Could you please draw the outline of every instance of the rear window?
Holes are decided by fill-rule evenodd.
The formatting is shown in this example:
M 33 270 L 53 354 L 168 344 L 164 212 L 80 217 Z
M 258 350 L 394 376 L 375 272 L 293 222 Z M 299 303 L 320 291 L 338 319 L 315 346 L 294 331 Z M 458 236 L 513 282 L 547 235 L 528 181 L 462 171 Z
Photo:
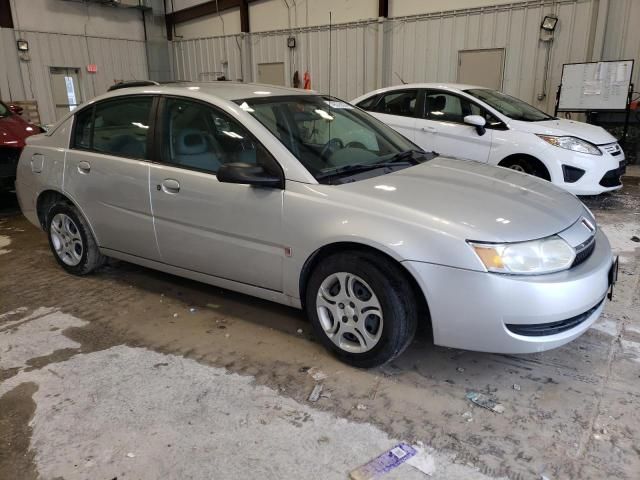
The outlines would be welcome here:
M 91 108 L 84 109 L 76 115 L 72 148 L 76 148 L 125 157 L 147 159 L 147 142 L 150 123 L 151 108 L 153 100 L 152 96 L 140 96 L 138 97 L 127 97 L 108 100 L 97 104 Z

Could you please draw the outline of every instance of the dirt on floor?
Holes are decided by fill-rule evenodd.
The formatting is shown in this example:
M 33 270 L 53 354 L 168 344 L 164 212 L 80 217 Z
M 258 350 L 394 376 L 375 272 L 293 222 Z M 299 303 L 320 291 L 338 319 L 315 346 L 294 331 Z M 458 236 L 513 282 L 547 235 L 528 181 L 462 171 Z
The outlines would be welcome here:
M 427 334 L 420 335 L 406 353 L 390 364 L 374 370 L 356 370 L 336 361 L 310 336 L 310 326 L 300 311 L 115 260 L 95 274 L 85 277 L 68 276 L 54 261 L 44 234 L 19 215 L 14 197 L 2 197 L 0 207 L 0 479 L 57 478 L 105 478 L 90 473 L 131 478 L 211 478 L 207 458 L 224 456 L 235 436 L 206 437 L 159 470 L 134 470 L 136 454 L 125 450 L 152 437 L 172 438 L 165 443 L 191 445 L 188 432 L 170 435 L 145 413 L 156 408 L 165 425 L 208 425 L 224 407 L 194 408 L 212 395 L 230 400 L 225 415 L 239 415 L 238 426 L 251 425 L 256 439 L 264 429 L 270 434 L 250 449 L 257 456 L 252 470 L 226 470 L 251 479 L 249 472 L 261 472 L 262 478 L 291 478 L 298 462 L 307 470 L 296 478 L 347 478 L 349 471 L 379 454 L 384 443 L 399 440 L 421 445 L 437 460 L 433 478 L 505 477 L 517 479 L 611 478 L 637 479 L 640 465 L 640 245 L 631 238 L 640 236 L 640 185 L 632 178 L 620 192 L 586 199 L 622 261 L 614 300 L 607 304 L 602 318 L 583 336 L 563 348 L 532 355 L 497 355 L 434 347 Z M 312 444 L 302 443 L 292 457 L 260 456 L 270 438 L 307 436 L 307 422 L 316 425 Z M 238 373 L 251 387 L 229 385 L 225 391 L 214 390 L 225 383 L 219 379 L 193 398 L 185 395 L 207 384 L 206 371 L 215 379 Z M 465 396 L 477 391 L 495 398 L 505 409 L 500 413 L 472 405 Z M 296 413 L 276 417 L 286 422 L 276 430 L 269 430 L 268 405 Z M 324 394 L 316 403 L 307 401 L 312 388 L 321 382 Z M 148 458 L 164 457 L 149 439 Z M 349 450 L 339 442 L 350 439 L 353 451 L 343 458 L 335 452 Z M 243 404 L 247 397 L 271 399 L 265 404 Z M 131 425 L 135 423 L 150 436 L 139 438 Z M 201 458 L 193 452 L 204 444 L 210 449 Z M 278 468 L 266 465 L 264 458 L 277 458 Z M 54 419 L 72 419 L 76 430 Z M 182 465 L 192 453 L 196 465 Z M 159 383 L 173 376 L 175 382 L 161 387 Z M 202 379 L 182 385 L 183 378 Z M 85 379 L 96 372 L 95 384 Z M 137 368 L 150 361 L 147 371 Z M 346 429 L 329 433 L 337 425 Z

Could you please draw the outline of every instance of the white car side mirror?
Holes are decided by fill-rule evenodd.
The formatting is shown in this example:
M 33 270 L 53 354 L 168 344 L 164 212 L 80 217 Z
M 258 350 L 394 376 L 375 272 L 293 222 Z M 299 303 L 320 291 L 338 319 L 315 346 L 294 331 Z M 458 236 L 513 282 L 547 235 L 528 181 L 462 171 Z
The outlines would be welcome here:
M 485 118 L 479 115 L 468 115 L 464 117 L 464 123 L 476 127 L 477 134 L 481 136 L 485 134 L 486 130 L 485 128 L 486 122 Z

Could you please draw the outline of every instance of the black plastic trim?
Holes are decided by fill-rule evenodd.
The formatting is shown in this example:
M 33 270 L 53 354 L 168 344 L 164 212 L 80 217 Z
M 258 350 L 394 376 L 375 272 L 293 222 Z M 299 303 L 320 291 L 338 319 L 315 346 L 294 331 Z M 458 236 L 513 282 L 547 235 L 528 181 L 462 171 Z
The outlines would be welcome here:
M 565 320 L 554 322 L 539 324 L 506 324 L 507 329 L 513 333 L 524 336 L 537 337 L 554 335 L 573 329 L 588 319 L 601 305 L 604 301 L 605 297 L 603 297 L 597 304 L 585 312 Z

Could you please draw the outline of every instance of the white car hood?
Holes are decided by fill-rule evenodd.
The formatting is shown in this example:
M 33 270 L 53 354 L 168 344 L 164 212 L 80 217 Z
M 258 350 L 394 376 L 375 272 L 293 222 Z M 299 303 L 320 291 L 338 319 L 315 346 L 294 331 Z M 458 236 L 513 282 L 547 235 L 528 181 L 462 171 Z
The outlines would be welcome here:
M 587 141 L 596 145 L 608 144 L 617 142 L 617 139 L 601 127 L 577 121 L 562 119 L 554 119 L 545 121 L 535 122 L 513 121 L 509 122 L 518 130 L 525 131 L 537 134 L 541 134 L 559 136 L 573 136 Z

